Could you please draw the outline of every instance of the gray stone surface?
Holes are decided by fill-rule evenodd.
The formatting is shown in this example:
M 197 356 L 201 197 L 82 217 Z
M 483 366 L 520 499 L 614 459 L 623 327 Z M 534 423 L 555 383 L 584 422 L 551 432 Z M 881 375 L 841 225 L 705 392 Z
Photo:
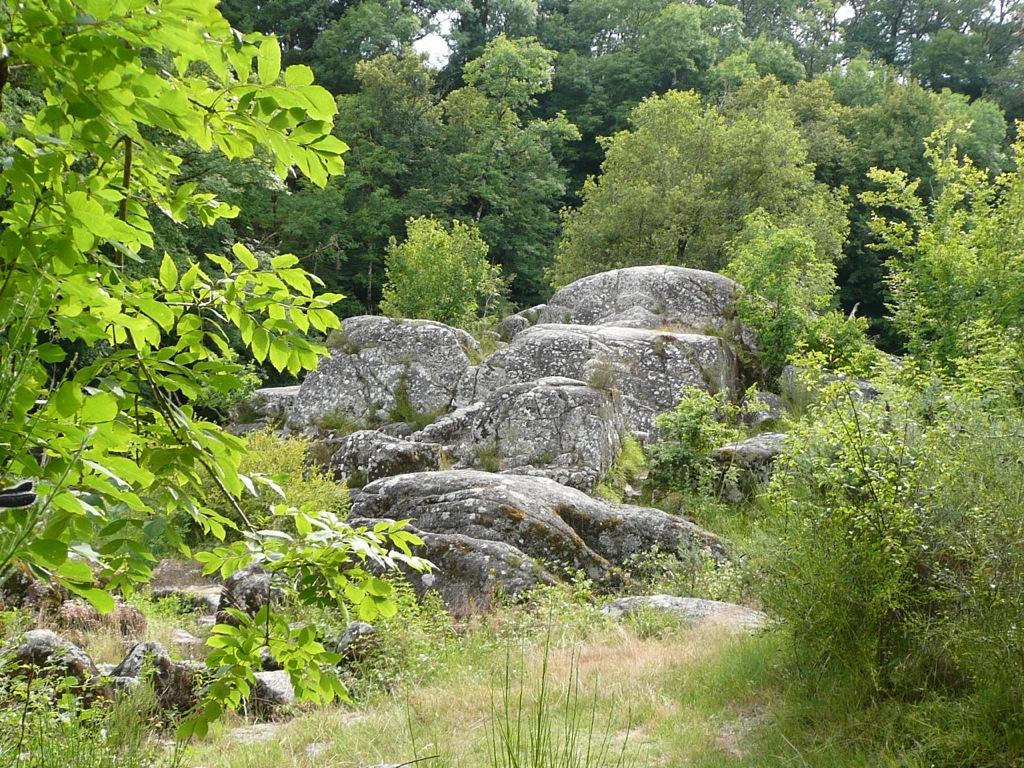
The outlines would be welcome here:
M 599 582 L 618 579 L 618 566 L 625 565 L 630 558 L 658 547 L 662 552 L 683 549 L 709 550 L 713 556 L 725 557 L 725 545 L 720 539 L 690 522 L 656 509 L 610 504 L 545 478 L 459 470 L 403 475 L 374 482 L 353 495 L 352 515 L 370 518 L 401 519 L 413 518 L 415 527 L 428 533 L 459 534 L 479 540 L 505 542 L 554 570 L 570 573 L 580 570 Z
M 406 574 L 419 599 L 424 599 L 428 593 L 435 592 L 440 596 L 448 612 L 455 616 L 464 617 L 488 611 L 501 601 L 516 600 L 526 592 L 541 584 L 555 584 L 559 580 L 534 559 L 515 546 L 501 541 L 482 539 L 457 533 L 431 533 L 409 526 L 411 530 L 421 537 L 425 544 L 416 548 L 416 554 L 429 560 L 435 567 L 430 573 L 422 573 L 405 568 Z M 356 517 L 352 524 L 372 526 L 375 521 Z
M 23 670 L 27 668 L 74 678 L 82 682 L 99 677 L 99 671 L 89 655 L 79 647 L 51 630 L 35 629 L 25 633 L 11 655 L 10 661 L 14 671 Z
M 196 667 L 186 662 L 175 662 L 159 642 L 147 641 L 136 644 L 125 658 L 110 674 L 115 678 L 147 678 L 152 684 L 161 708 L 182 712 L 191 708 L 197 702 L 196 691 L 198 680 Z
M 223 584 L 217 615 L 217 622 L 237 626 L 239 622 L 224 609 L 235 608 L 252 617 L 271 599 L 271 574 L 259 564 L 250 564 L 231 575 Z
M 230 431 L 236 435 L 269 428 L 278 428 L 284 424 L 288 412 L 299 394 L 300 386 L 288 386 L 286 387 L 273 387 L 257 389 L 250 398 L 232 406 L 230 410 Z
M 373 639 L 377 632 L 376 628 L 368 622 L 356 621 L 348 624 L 342 636 L 339 640 L 335 650 L 347 660 L 355 660 L 364 655 L 373 642 Z
M 686 623 L 723 625 L 738 629 L 747 630 L 759 628 L 765 624 L 767 617 L 762 612 L 734 604 L 697 598 L 662 595 L 620 597 L 601 608 L 602 612 L 613 618 L 617 618 L 634 613 L 639 610 L 647 610 L 671 613 Z
M 541 311 L 537 322 L 582 325 L 611 325 L 623 327 L 671 330 L 684 333 L 706 334 L 710 328 L 717 332 L 728 330 L 735 316 L 734 304 L 739 285 L 726 277 L 712 272 L 669 266 L 642 266 L 615 270 L 582 278 L 555 293 Z
M 318 369 L 307 376 L 288 414 L 289 429 L 302 430 L 335 419 L 344 419 L 363 426 L 397 420 L 391 414 L 399 404 L 400 396 L 419 413 L 441 412 L 451 408 L 459 380 L 470 365 L 468 354 L 480 347 L 468 333 L 439 323 L 420 320 L 399 320 L 373 316 L 362 316 L 345 320 L 342 332 L 333 338 L 332 357 L 321 359 Z
M 496 390 L 484 402 L 472 426 L 470 445 L 453 446 L 452 451 L 463 451 L 462 460 L 482 468 L 482 456 L 490 456 L 503 471 L 548 477 L 568 486 L 589 491 L 604 479 L 617 458 L 628 431 L 617 392 L 595 389 L 580 381 L 557 377 L 550 377 L 535 381 L 509 385 Z
M 249 703 L 259 714 L 266 716 L 278 708 L 295 704 L 295 690 L 288 672 L 281 670 L 274 671 L 262 671 L 254 673 L 256 681 Z
M 768 432 L 725 445 L 713 451 L 711 457 L 720 465 L 722 472 L 724 494 L 727 500 L 738 503 L 766 486 L 770 478 L 775 461 L 784 451 L 787 439 L 786 433 Z
M 739 386 L 738 360 L 731 346 L 723 338 L 635 328 L 548 324 L 534 326 L 519 333 L 507 347 L 492 354 L 477 367 L 467 370 L 459 386 L 458 403 L 464 405 L 484 400 L 502 387 L 557 376 L 583 381 L 595 389 L 616 390 L 622 395 L 621 407 L 629 429 L 641 435 L 652 434 L 656 416 L 674 407 L 684 384 L 717 391 L 726 389 L 735 391 Z
M 330 461 L 330 467 L 339 478 L 359 478 L 363 483 L 398 474 L 439 469 L 442 458 L 442 449 L 440 445 L 394 437 L 375 430 L 361 430 L 335 440 L 336 449 Z
M 221 580 L 216 576 L 203 576 L 203 563 L 173 559 L 163 559 L 155 566 L 150 584 L 150 592 L 153 600 L 175 598 L 184 606 L 206 613 L 215 613 L 218 607 L 221 591 Z

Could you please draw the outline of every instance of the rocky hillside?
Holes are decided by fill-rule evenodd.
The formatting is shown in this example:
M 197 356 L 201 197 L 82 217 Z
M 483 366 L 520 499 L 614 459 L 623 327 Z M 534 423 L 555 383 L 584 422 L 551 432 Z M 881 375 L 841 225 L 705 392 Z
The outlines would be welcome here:
M 330 341 L 332 352 L 299 387 L 261 390 L 254 425 L 275 418 L 287 431 L 317 434 L 322 456 L 340 479 L 353 487 L 352 514 L 361 524 L 380 519 L 412 519 L 426 542 L 424 555 L 439 567 L 433 574 L 412 576 L 419 592 L 437 589 L 457 614 L 486 609 L 495 594 L 514 596 L 537 584 L 581 571 L 598 582 L 615 583 L 632 557 L 652 551 L 694 550 L 716 558 L 727 557 L 724 543 L 688 521 L 654 509 L 611 503 L 588 496 L 613 468 L 628 435 L 646 443 L 657 438 L 655 416 L 672 408 L 684 385 L 737 393 L 741 388 L 739 358 L 751 346 L 733 316 L 737 284 L 718 274 L 675 267 L 653 266 L 617 270 L 581 279 L 556 293 L 548 304 L 530 308 L 501 322 L 496 349 L 487 355 L 469 333 L 437 323 L 366 316 L 349 319 Z

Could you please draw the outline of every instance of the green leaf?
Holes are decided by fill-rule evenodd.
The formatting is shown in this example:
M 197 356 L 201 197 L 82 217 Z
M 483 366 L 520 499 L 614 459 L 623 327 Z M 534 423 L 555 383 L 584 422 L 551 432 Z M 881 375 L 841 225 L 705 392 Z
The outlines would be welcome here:
M 174 289 L 177 285 L 178 279 L 178 272 L 175 264 L 169 255 L 165 253 L 162 260 L 159 271 L 159 279 L 161 284 L 165 290 L 170 291 Z
M 254 270 L 258 269 L 258 262 L 254 254 L 243 243 L 235 242 L 232 247 L 232 252 L 247 269 Z
M 83 396 L 81 388 L 77 383 L 70 381 L 65 381 L 51 397 L 49 401 L 59 416 L 66 418 L 70 418 L 77 413 L 83 402 Z
M 271 85 L 279 78 L 281 69 L 281 48 L 276 38 L 272 35 L 264 38 L 260 44 L 258 56 L 258 73 L 260 81 L 265 85 Z
M 51 343 L 44 343 L 39 345 L 36 349 L 37 354 L 42 361 L 48 363 L 56 363 L 63 362 L 66 358 L 66 352 L 58 345 Z
M 92 571 L 87 563 L 79 561 L 66 561 L 56 570 L 55 575 L 62 579 L 80 583 L 88 583 L 92 581 L 93 577 Z
M 80 415 L 81 421 L 86 424 L 98 424 L 112 421 L 117 417 L 119 410 L 119 405 L 117 397 L 110 393 L 103 392 L 86 398 L 81 408 Z
M 285 340 L 281 338 L 274 338 L 271 343 L 269 356 L 272 364 L 278 371 L 283 371 L 288 364 L 291 354 L 289 346 Z
M 307 86 L 311 85 L 314 81 L 314 73 L 307 65 L 291 65 L 285 71 L 285 82 L 287 86 L 293 88 Z
M 50 539 L 38 539 L 30 544 L 28 548 L 30 552 L 34 555 L 44 564 L 50 567 L 57 567 L 66 561 L 68 553 L 68 548 L 66 544 L 60 540 Z
M 70 590 L 83 597 L 101 614 L 109 613 L 116 608 L 116 602 L 112 595 L 103 590 L 96 588 L 81 588 L 70 584 L 67 585 Z

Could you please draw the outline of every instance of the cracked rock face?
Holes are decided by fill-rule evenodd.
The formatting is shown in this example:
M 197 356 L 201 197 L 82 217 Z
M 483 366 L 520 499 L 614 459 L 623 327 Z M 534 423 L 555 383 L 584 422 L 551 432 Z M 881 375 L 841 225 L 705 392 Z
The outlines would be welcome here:
M 442 455 L 441 445 L 425 442 L 417 442 L 391 436 L 375 430 L 360 430 L 337 440 L 337 448 L 330 461 L 330 466 L 337 476 L 349 478 L 360 476 L 365 483 L 385 477 L 412 472 L 440 469 Z
M 717 273 L 679 267 L 661 266 L 641 266 L 615 270 L 585 277 L 558 291 L 541 310 L 537 322 L 582 325 L 601 325 L 653 329 L 666 329 L 689 334 L 705 334 L 710 329 L 720 332 L 726 330 L 735 313 L 734 304 L 739 287 L 737 283 Z
M 467 370 L 459 387 L 457 400 L 461 405 L 483 400 L 502 387 L 555 376 L 577 379 L 596 389 L 615 390 L 622 394 L 622 409 L 628 428 L 641 435 L 653 433 L 656 415 L 671 409 L 679 399 L 681 388 L 686 385 L 714 391 L 739 388 L 739 369 L 737 357 L 730 344 L 719 337 L 610 326 L 538 325 L 519 333 L 507 347 L 492 354 L 478 367 Z
M 636 556 L 652 551 L 708 550 L 712 557 L 726 557 L 723 541 L 686 520 L 655 509 L 607 503 L 546 478 L 489 473 L 469 469 L 404 475 L 376 481 L 353 495 L 352 514 L 364 519 L 414 519 L 413 526 L 427 535 L 459 536 L 481 542 L 497 542 L 505 547 L 488 554 L 494 563 L 525 565 L 526 571 L 515 569 L 518 574 L 538 572 L 570 574 L 581 570 L 594 580 L 613 584 L 621 578 L 620 568 Z M 430 544 L 424 556 L 431 560 L 443 553 L 446 565 L 433 577 L 449 580 L 440 594 L 447 600 L 461 588 L 455 585 L 460 573 L 476 574 L 468 582 L 479 587 L 482 557 L 470 542 L 449 540 L 436 540 L 437 551 L 432 557 Z M 486 592 L 476 593 L 479 600 L 487 601 Z
M 565 485 L 587 491 L 593 490 L 605 477 L 616 460 L 628 430 L 616 392 L 593 388 L 580 381 L 557 377 L 501 387 L 486 399 L 472 431 L 472 444 L 479 450 L 493 450 L 502 470 L 514 473 L 535 474 L 553 479 Z M 467 456 L 469 463 L 479 462 L 479 456 Z
M 470 364 L 468 354 L 480 347 L 468 333 L 436 322 L 417 320 L 397 320 L 381 317 L 363 316 L 344 320 L 342 334 L 333 341 L 332 357 L 321 359 L 318 369 L 308 375 L 288 412 L 288 428 L 302 430 L 324 423 L 327 417 L 361 425 L 399 420 L 393 417 L 399 406 L 405 405 L 422 414 L 446 411 L 452 407 L 458 382 Z
M 429 560 L 435 567 L 430 573 L 421 573 L 406 569 L 406 574 L 419 599 L 423 599 L 430 593 L 438 593 L 450 614 L 461 617 L 487 612 L 504 600 L 516 600 L 528 591 L 540 585 L 558 583 L 558 578 L 518 548 L 505 542 L 480 539 L 458 533 L 430 533 L 411 527 L 409 528 L 422 538 L 424 545 L 417 548 L 417 554 Z M 357 524 L 373 526 L 374 520 L 357 519 Z

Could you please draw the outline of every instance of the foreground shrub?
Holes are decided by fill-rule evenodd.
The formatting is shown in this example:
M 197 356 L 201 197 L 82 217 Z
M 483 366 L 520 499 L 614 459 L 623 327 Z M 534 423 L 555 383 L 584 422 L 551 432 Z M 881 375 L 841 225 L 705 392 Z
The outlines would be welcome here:
M 220 514 L 243 528 L 243 517 L 259 528 L 288 521 L 272 511 L 286 496 L 288 504 L 297 507 L 309 506 L 313 509 L 326 511 L 343 517 L 347 514 L 349 503 L 347 487 L 334 481 L 329 474 L 309 461 L 310 440 L 299 436 L 282 438 L 269 429 L 247 435 L 245 439 L 247 451 L 240 464 L 240 473 L 250 480 L 250 492 L 235 505 L 209 488 L 210 505 Z
M 1017 597 L 1024 586 L 1024 511 L 1020 504 L 1024 478 L 1019 458 L 1024 447 L 1024 423 L 1018 414 L 986 415 L 972 400 L 909 382 L 913 386 L 890 385 L 876 401 L 866 401 L 851 384 L 834 383 L 793 435 L 788 453 L 778 466 L 770 492 L 771 508 L 780 529 L 777 553 L 763 597 L 791 631 L 799 670 L 839 678 L 846 696 L 855 695 L 862 700 L 922 700 L 937 695 L 959 700 L 981 723 L 964 734 L 989 732 L 987 749 L 1024 755 L 1021 701 L 1024 688 L 1024 612 Z M 957 760 L 956 749 L 950 747 L 949 760 Z

